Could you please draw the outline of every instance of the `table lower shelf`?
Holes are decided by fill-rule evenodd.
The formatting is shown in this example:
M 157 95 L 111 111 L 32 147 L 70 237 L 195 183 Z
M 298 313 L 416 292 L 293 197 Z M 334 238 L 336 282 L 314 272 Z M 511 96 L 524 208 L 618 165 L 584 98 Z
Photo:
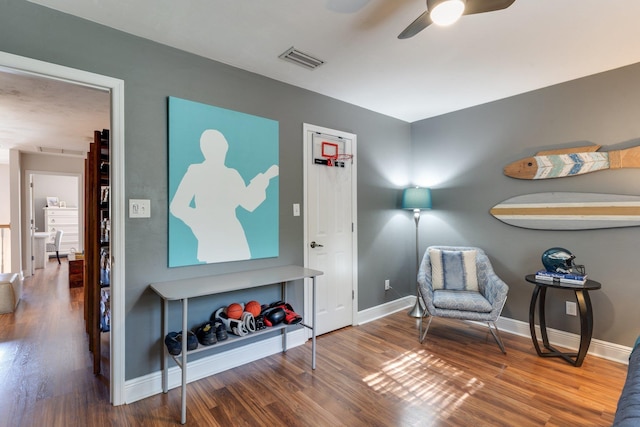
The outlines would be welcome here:
M 237 343 L 248 339 L 275 332 L 282 331 L 288 328 L 301 327 L 312 329 L 312 327 L 303 323 L 296 324 L 282 324 L 270 327 L 254 332 L 248 333 L 247 335 L 241 336 L 234 335 L 228 332 L 228 339 L 221 341 L 209 346 L 199 344 L 197 349 L 187 351 L 187 359 L 192 355 L 205 351 L 213 351 L 217 349 L 222 348 L 230 344 Z M 178 366 L 182 367 L 182 361 L 183 359 L 182 354 L 176 355 L 169 355 L 165 345 L 165 350 L 170 357 L 175 361 Z M 283 351 L 287 351 L 286 347 Z
M 216 349 L 230 344 L 276 331 L 281 332 L 283 352 L 287 350 L 287 335 L 284 329 L 290 326 L 301 326 L 311 329 L 311 368 L 316 369 L 316 276 L 323 275 L 321 271 L 309 269 L 298 266 L 282 266 L 214 276 L 208 276 L 161 283 L 149 284 L 150 288 L 159 295 L 162 300 L 162 338 L 168 333 L 168 314 L 170 301 L 180 301 L 182 306 L 182 331 L 188 331 L 188 299 L 267 286 L 280 285 L 280 300 L 287 301 L 287 283 L 295 281 L 305 283 L 304 279 L 310 279 L 311 291 L 311 312 L 308 316 L 312 326 L 301 323 L 294 325 L 282 324 L 265 330 L 252 333 L 242 337 L 234 336 L 213 345 L 200 347 L 190 351 L 186 350 L 187 341 L 182 341 L 182 355 L 172 356 L 181 369 L 181 423 L 186 424 L 187 395 L 186 391 L 188 362 L 190 354 Z M 169 352 L 163 344 L 162 371 L 162 388 L 164 393 L 168 393 L 168 368 L 167 363 Z

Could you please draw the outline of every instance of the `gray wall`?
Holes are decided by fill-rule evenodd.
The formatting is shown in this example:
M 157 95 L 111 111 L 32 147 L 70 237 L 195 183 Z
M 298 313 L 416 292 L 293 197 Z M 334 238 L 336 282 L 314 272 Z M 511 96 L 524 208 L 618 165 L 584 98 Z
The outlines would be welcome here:
M 502 170 L 507 164 L 541 150 L 595 144 L 603 145 L 603 152 L 640 144 L 640 65 L 634 65 L 412 124 L 415 175 L 433 186 L 434 208 L 426 218 L 423 230 L 422 249 L 431 244 L 472 244 L 485 248 L 498 273 L 511 287 L 503 316 L 527 322 L 532 286 L 523 280 L 524 275 L 542 268 L 540 257 L 543 251 L 554 246 L 566 247 L 576 255 L 578 263 L 585 264 L 590 278 L 602 282 L 603 290 L 591 292 L 594 314 L 594 338 L 628 346 L 632 345 L 640 332 L 640 321 L 637 305 L 640 300 L 640 287 L 636 281 L 640 228 L 581 231 L 542 231 L 522 229 L 501 223 L 489 214 L 489 209 L 499 202 L 521 194 L 555 191 L 640 194 L 640 170 L 634 169 L 603 171 L 575 177 L 533 181 L 512 179 L 503 175 Z M 565 300 L 574 300 L 571 292 L 557 291 L 547 295 L 549 327 L 579 333 L 577 318 L 564 315 Z
M 413 292 L 415 269 L 413 258 L 413 224 L 410 216 L 396 210 L 398 188 L 408 183 L 407 168 L 411 145 L 409 124 L 307 91 L 129 35 L 19 0 L 0 0 L 0 50 L 7 52 L 118 78 L 125 81 L 125 198 L 150 198 L 153 217 L 148 220 L 127 220 L 125 224 L 126 244 L 126 378 L 131 379 L 159 370 L 159 299 L 147 289 L 147 283 L 279 265 L 303 263 L 303 219 L 290 215 L 292 204 L 303 201 L 302 150 L 302 126 L 304 122 L 358 134 L 359 310 L 365 309 Z M 280 254 L 278 258 L 202 266 L 167 269 L 167 99 L 169 95 L 278 120 L 280 128 Z M 241 293 L 197 302 L 191 305 L 193 323 L 206 320 L 213 310 L 232 301 L 252 299 Z M 277 298 L 275 290 L 250 294 L 257 299 Z M 302 291 L 291 297 L 294 307 L 302 307 Z M 394 293 L 383 292 L 383 279 L 391 279 Z M 171 328 L 179 328 L 178 316 L 174 315 Z M 388 171 L 399 171 L 393 181 L 388 176 Z

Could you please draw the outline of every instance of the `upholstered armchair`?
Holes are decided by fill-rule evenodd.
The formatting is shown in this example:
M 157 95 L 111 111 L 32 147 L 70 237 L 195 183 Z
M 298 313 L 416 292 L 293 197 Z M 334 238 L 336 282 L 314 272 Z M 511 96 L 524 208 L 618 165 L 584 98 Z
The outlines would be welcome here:
M 494 272 L 488 257 L 482 249 L 474 247 L 442 246 L 430 246 L 426 251 L 421 263 L 418 273 L 419 292 L 429 317 L 427 325 L 423 333 L 423 318 L 420 319 L 420 343 L 424 341 L 433 318 L 438 317 L 487 322 L 489 329 L 502 352 L 506 354 L 496 323 L 506 301 L 508 291 L 508 287 Z

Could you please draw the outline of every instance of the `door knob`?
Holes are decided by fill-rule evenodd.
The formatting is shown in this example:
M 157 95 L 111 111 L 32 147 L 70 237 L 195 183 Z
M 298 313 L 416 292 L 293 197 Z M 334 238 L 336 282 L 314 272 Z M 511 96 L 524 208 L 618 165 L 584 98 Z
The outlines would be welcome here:
M 310 244 L 310 247 L 313 248 L 319 247 L 323 247 L 323 245 L 322 244 L 318 244 L 314 241 L 313 240 Z

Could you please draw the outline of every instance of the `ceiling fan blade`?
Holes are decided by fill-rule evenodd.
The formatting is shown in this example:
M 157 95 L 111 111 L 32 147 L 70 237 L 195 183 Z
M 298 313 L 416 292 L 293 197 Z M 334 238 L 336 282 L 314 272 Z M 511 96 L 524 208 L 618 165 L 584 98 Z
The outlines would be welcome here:
M 429 26 L 432 22 L 428 11 L 426 11 L 423 13 L 398 35 L 398 39 L 406 39 L 414 36 Z
M 516 0 L 467 0 L 465 8 L 463 15 L 468 15 L 489 12 L 495 11 L 507 8 L 513 4 Z
M 463 15 L 468 15 L 495 11 L 507 8 L 513 4 L 516 0 L 466 0 L 465 10 L 464 10 Z M 423 13 L 415 20 L 403 31 L 398 35 L 398 39 L 406 39 L 414 36 L 429 26 L 432 22 L 429 10 L 428 10 Z M 427 5 L 429 9 L 430 1 L 427 0 Z

